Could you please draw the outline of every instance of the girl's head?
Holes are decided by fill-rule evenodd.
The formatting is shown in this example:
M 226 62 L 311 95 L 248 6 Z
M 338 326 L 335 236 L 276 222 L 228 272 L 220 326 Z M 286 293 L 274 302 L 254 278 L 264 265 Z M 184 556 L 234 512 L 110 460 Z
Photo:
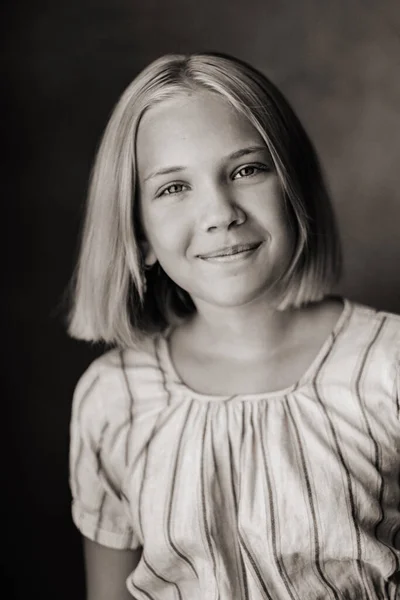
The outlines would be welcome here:
M 262 294 L 278 309 L 300 306 L 320 299 L 330 291 L 340 272 L 340 252 L 334 217 L 315 151 L 301 124 L 280 92 L 259 72 L 239 60 L 216 54 L 167 55 L 151 64 L 128 87 L 115 108 L 103 137 L 93 172 L 80 258 L 75 279 L 74 305 L 71 312 L 70 333 L 79 338 L 128 345 L 142 332 L 161 330 L 176 319 L 188 317 L 203 303 L 223 305 L 241 304 L 251 301 L 255 294 Z M 216 260 L 209 256 L 222 248 L 238 244 L 256 244 L 255 248 L 238 261 Z

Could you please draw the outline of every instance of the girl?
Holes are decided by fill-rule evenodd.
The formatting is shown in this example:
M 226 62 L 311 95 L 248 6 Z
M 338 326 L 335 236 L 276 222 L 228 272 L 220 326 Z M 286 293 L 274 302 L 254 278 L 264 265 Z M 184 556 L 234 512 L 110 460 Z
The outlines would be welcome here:
M 315 152 L 304 130 L 283 96 L 262 74 L 239 60 L 214 54 L 164 56 L 145 69 L 124 92 L 108 124 L 94 168 L 69 330 L 75 338 L 108 343 L 113 347 L 91 365 L 77 384 L 72 413 L 70 468 L 73 520 L 84 536 L 88 600 L 340 600 L 394 600 L 400 598 L 400 412 L 398 391 L 400 318 L 329 295 L 340 271 L 340 253 L 333 213 Z

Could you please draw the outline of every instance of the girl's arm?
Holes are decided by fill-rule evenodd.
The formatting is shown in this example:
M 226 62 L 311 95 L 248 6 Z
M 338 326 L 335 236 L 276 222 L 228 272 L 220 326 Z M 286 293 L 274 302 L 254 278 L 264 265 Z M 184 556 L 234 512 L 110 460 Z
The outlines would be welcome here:
M 109 548 L 101 545 L 84 537 L 84 552 L 86 579 L 86 600 L 132 600 L 132 596 L 129 593 L 126 587 L 126 579 L 131 572 L 135 569 L 140 560 L 142 549 L 132 550 L 121 550 Z

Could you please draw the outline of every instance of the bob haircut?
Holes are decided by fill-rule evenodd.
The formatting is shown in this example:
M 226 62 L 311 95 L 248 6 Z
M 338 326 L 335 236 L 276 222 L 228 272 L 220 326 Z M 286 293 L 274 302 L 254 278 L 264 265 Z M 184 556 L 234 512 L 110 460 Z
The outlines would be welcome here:
M 317 156 L 312 144 L 297 117 L 283 95 L 263 74 L 244 62 L 226 55 L 214 53 L 197 53 L 189 55 L 166 55 L 153 62 L 138 75 L 123 93 L 112 114 L 103 136 L 92 171 L 88 202 L 78 263 L 72 281 L 72 305 L 69 316 L 69 334 L 75 338 L 127 347 L 134 345 L 142 336 L 158 332 L 195 312 L 195 307 L 189 295 L 170 279 L 159 265 L 145 271 L 141 249 L 142 230 L 139 216 L 135 148 L 138 126 L 145 111 L 163 100 L 183 93 L 206 89 L 222 96 L 238 111 L 247 117 L 263 138 L 269 150 L 281 185 L 289 222 L 296 234 L 295 249 L 290 266 L 279 283 L 276 308 L 282 310 L 318 301 L 328 294 L 339 277 L 341 266 L 341 250 L 334 215 Z

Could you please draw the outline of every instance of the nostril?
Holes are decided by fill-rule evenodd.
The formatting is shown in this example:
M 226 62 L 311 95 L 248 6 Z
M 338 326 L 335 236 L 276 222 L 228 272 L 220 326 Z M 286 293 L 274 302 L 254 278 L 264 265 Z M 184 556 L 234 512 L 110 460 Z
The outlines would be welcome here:
M 228 230 L 241 225 L 246 221 L 247 217 L 245 213 L 241 208 L 231 205 L 229 212 L 227 210 L 224 215 L 222 212 L 210 212 L 205 216 L 203 224 L 204 229 L 209 232 L 223 229 Z
M 228 229 L 239 226 L 246 220 L 244 219 L 242 220 L 238 218 L 236 219 L 235 219 L 229 224 Z

